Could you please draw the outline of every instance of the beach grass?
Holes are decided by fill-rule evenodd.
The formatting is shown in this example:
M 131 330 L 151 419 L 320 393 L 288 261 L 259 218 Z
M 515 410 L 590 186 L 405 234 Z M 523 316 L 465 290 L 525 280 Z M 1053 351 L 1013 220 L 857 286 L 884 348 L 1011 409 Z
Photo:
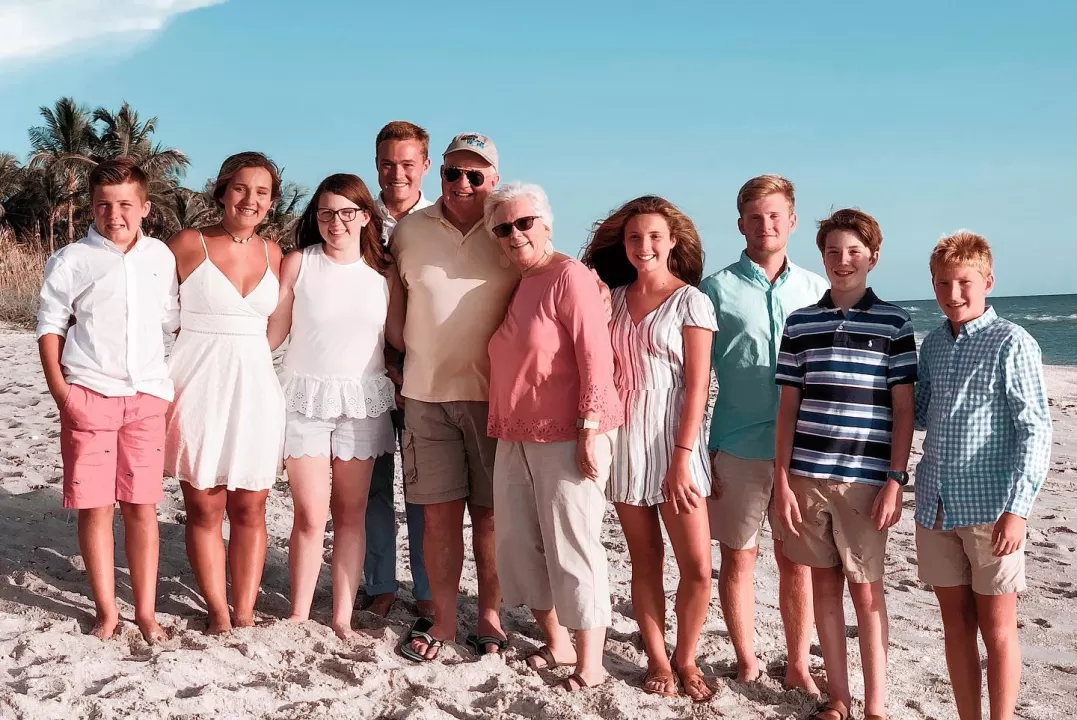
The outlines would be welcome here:
M 10 323 L 24 327 L 33 327 L 35 323 L 39 297 L 45 261 L 45 257 L 35 249 L 14 242 L 9 235 L 0 232 L 0 321 Z

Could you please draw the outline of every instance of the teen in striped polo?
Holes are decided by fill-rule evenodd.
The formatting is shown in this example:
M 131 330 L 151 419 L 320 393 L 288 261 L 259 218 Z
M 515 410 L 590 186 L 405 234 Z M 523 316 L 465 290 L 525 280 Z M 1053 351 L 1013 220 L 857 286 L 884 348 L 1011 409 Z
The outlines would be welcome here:
M 793 312 L 787 320 L 778 358 L 776 382 L 782 386 L 776 434 L 775 502 L 777 514 L 790 534 L 783 549 L 789 560 L 811 566 L 816 623 L 828 681 L 828 704 L 813 717 L 822 720 L 846 720 L 852 702 L 848 678 L 843 600 L 846 577 L 857 616 L 865 689 L 865 720 L 885 718 L 885 680 L 888 628 L 882 580 L 887 529 L 899 520 L 913 432 L 913 389 L 917 374 L 916 346 L 910 317 L 902 308 L 879 300 L 865 282 L 878 260 L 882 236 L 877 221 L 859 210 L 845 208 L 820 223 L 817 239 L 831 287 L 817 304 Z

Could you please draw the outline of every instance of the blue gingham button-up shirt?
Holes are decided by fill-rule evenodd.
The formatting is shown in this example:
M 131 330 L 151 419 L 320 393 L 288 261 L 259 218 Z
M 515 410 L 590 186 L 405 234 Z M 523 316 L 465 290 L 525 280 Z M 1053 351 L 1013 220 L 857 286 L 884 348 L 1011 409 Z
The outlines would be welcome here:
M 917 429 L 926 429 L 923 457 L 915 472 L 916 523 L 933 528 L 940 498 L 943 510 L 943 530 L 995 522 L 1004 511 L 1027 518 L 1049 468 L 1052 429 L 1038 343 L 1023 328 L 998 316 L 990 306 L 982 316 L 964 325 L 955 338 L 948 321 L 925 337 L 920 350 L 915 407 Z

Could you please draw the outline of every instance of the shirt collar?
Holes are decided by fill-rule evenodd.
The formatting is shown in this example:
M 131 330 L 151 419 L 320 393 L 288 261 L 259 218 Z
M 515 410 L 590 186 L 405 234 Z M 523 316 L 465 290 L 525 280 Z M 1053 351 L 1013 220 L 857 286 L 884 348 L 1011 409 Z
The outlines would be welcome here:
M 99 233 L 91 222 L 88 230 L 87 239 L 92 243 L 119 253 L 120 251 L 113 242 Z M 145 244 L 144 242 L 145 236 L 140 226 L 137 232 L 136 240 L 129 251 L 139 251 Z
M 992 306 L 987 306 L 984 313 L 979 317 L 966 323 L 961 329 L 959 335 L 973 336 L 988 327 L 998 319 L 998 317 Z M 943 321 L 949 337 L 954 338 L 950 322 L 948 319 Z
M 393 219 L 389 211 L 382 198 L 382 192 L 375 197 L 375 208 L 383 220 Z M 424 207 L 430 206 L 421 190 L 420 195 L 416 203 L 408 210 L 407 214 L 409 215 Z
M 436 218 L 441 222 L 451 228 L 455 231 L 459 232 L 457 228 L 448 219 L 444 214 L 443 203 L 443 199 L 439 197 L 437 201 L 424 210 L 432 216 Z M 466 239 L 472 235 L 477 231 L 485 229 L 484 220 L 481 218 L 472 228 L 462 235 L 462 240 Z
M 763 268 L 752 260 L 745 250 L 742 251 L 738 265 L 744 275 L 749 279 L 759 282 L 768 287 L 772 286 L 776 287 L 784 283 L 794 266 L 787 256 L 782 270 L 772 284 Z
M 872 289 L 868 287 L 864 295 L 851 309 L 854 311 L 865 311 L 871 308 L 878 300 Z M 827 289 L 817 305 L 818 307 L 824 309 L 837 309 L 832 299 L 831 290 Z

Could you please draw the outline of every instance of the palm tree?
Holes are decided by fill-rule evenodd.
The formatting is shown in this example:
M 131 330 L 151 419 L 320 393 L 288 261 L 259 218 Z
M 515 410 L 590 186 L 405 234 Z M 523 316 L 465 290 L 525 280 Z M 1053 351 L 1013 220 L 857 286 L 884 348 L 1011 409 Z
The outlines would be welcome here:
M 0 223 L 4 223 L 5 204 L 12 196 L 16 194 L 21 186 L 23 178 L 23 171 L 14 155 L 10 153 L 0 153 Z
M 176 185 L 189 165 L 189 159 L 182 151 L 152 143 L 152 137 L 156 130 L 158 118 L 152 117 L 142 123 L 137 111 L 133 110 L 126 101 L 115 114 L 101 106 L 93 112 L 93 121 L 104 126 L 99 133 L 94 155 L 99 159 L 110 159 L 118 157 L 132 157 L 152 181 L 160 179 Z
M 74 217 L 76 197 L 89 168 L 94 164 L 91 155 L 98 141 L 87 109 L 67 96 L 57 101 L 52 109 L 43 105 L 39 111 L 46 125 L 30 128 L 29 133 L 32 151 L 29 165 L 33 168 L 46 170 L 50 184 L 57 179 L 62 180 L 67 220 L 67 243 L 73 242 L 75 237 Z M 54 249 L 52 228 L 55 221 L 53 217 L 50 221 L 50 248 Z
M 290 249 L 291 234 L 300 216 L 300 205 L 310 192 L 304 187 L 292 182 L 284 182 L 281 188 L 281 198 L 270 209 L 265 219 L 258 229 L 258 233 L 262 236 L 280 243 L 284 250 Z
M 47 168 L 35 167 L 24 168 L 23 178 L 20 188 L 6 203 L 6 218 L 17 236 L 36 235 L 44 246 L 47 239 L 47 247 L 42 247 L 51 255 L 56 251 L 55 232 L 56 221 L 62 216 L 65 208 L 70 208 L 72 198 L 67 191 L 67 179 Z

